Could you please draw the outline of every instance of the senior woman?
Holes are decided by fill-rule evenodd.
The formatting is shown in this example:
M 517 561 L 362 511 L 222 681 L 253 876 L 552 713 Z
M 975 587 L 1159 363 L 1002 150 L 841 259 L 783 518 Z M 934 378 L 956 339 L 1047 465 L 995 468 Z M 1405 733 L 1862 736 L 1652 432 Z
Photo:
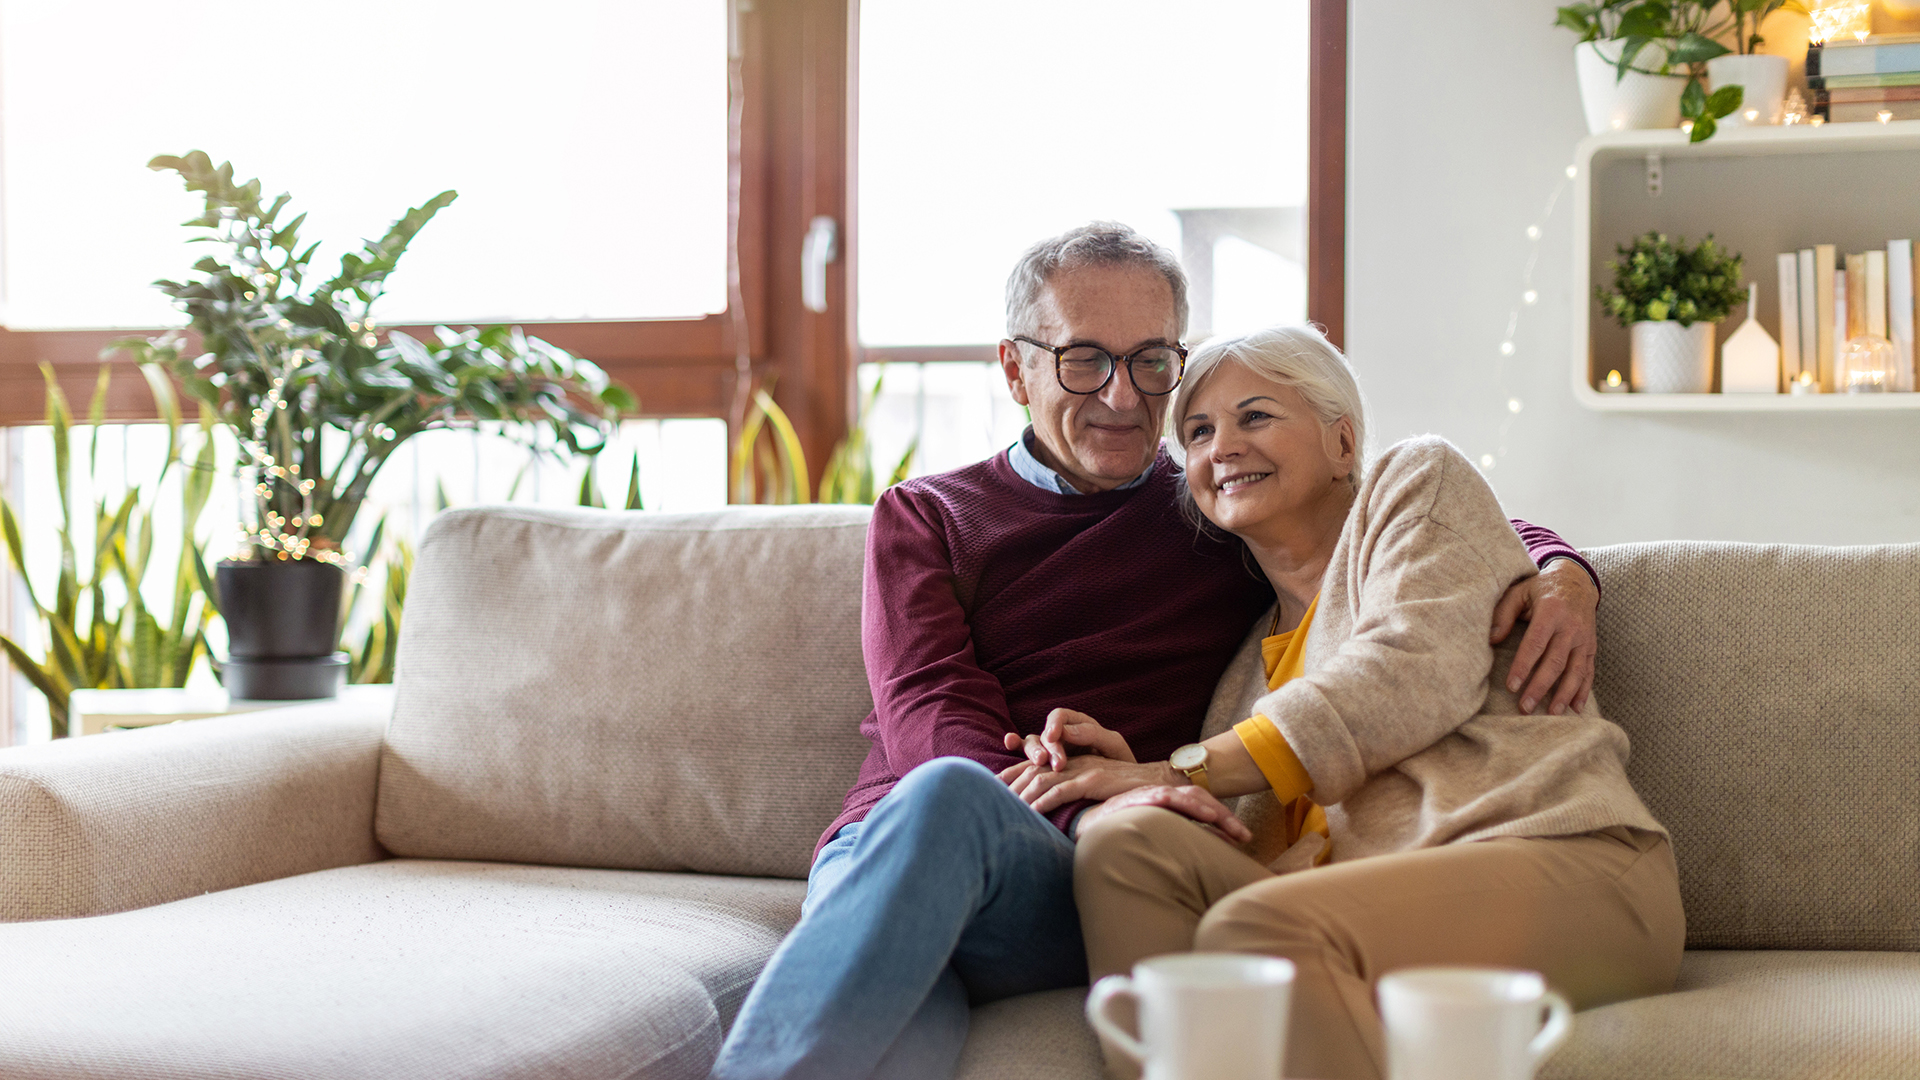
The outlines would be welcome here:
M 1360 1079 L 1384 1074 L 1383 1037 L 1371 990 L 1380 974 L 1415 964 L 1493 965 L 1537 969 L 1580 1008 L 1671 988 L 1682 955 L 1684 920 L 1669 840 L 1625 778 L 1628 739 L 1591 701 L 1564 715 L 1524 715 L 1504 685 L 1485 627 L 1505 588 L 1537 571 L 1486 482 L 1453 446 L 1436 437 L 1409 438 L 1363 469 L 1365 423 L 1360 391 L 1344 358 L 1313 329 L 1286 326 L 1199 348 L 1172 410 L 1193 504 L 1211 525 L 1239 537 L 1280 598 L 1262 647 L 1263 669 L 1234 728 L 1175 752 L 1170 762 L 1136 763 L 1122 739 L 1085 715 L 1057 709 L 1034 766 L 1008 771 L 1009 783 L 1040 810 L 1081 798 L 1114 799 L 1087 812 L 1076 853 L 1075 885 L 1092 976 L 1123 972 L 1145 956 L 1192 949 L 1282 955 L 1297 964 L 1287 1075 Z M 1112 798 L 1143 786 L 1191 784 L 1224 798 L 1270 791 L 1278 804 L 1245 849 L 1175 812 Z

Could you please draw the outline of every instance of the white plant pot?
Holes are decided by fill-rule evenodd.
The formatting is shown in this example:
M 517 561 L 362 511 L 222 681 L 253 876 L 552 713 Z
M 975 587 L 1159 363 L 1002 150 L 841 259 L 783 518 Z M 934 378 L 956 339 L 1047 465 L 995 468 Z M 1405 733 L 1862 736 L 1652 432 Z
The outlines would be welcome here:
M 1673 128 L 1680 124 L 1680 98 L 1685 85 L 1684 76 L 1657 76 L 1629 70 L 1623 78 L 1616 79 L 1616 64 L 1620 47 L 1618 42 L 1587 42 L 1575 46 L 1576 71 L 1591 134 L 1615 130 Z M 1636 67 L 1658 67 L 1665 55 L 1657 45 L 1647 45 L 1635 59 Z
M 1716 91 L 1725 86 L 1738 85 L 1743 87 L 1743 105 L 1733 113 L 1718 121 L 1721 126 L 1750 126 L 1777 125 L 1782 122 L 1789 64 L 1785 57 L 1766 55 L 1725 55 L 1706 62 L 1710 88 Z
M 1702 321 L 1685 326 L 1671 320 L 1659 321 L 1641 321 L 1631 324 L 1631 382 L 1633 391 L 1643 393 L 1709 393 L 1712 386 L 1715 324 Z

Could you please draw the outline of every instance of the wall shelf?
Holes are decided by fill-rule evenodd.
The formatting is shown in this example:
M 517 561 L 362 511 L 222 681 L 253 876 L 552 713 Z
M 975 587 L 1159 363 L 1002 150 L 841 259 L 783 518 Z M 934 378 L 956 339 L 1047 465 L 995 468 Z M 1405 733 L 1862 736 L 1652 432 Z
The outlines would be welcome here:
M 1842 253 L 1883 247 L 1889 238 L 1920 238 L 1920 121 L 1723 129 L 1708 141 L 1692 145 L 1680 130 L 1607 132 L 1581 141 L 1575 159 L 1573 254 L 1572 385 L 1578 402 L 1604 412 L 1802 412 L 1920 410 L 1920 393 L 1869 395 L 1602 394 L 1593 388 L 1608 370 L 1629 371 L 1628 332 L 1602 313 L 1592 285 L 1612 279 L 1605 265 L 1619 245 L 1651 230 L 1693 242 L 1709 232 L 1728 250 L 1744 255 L 1746 276 L 1759 284 L 1759 322 L 1779 340 L 1777 254 L 1821 243 L 1835 243 Z M 1715 356 L 1723 340 L 1746 319 L 1741 306 L 1716 331 Z M 1659 155 L 1659 192 L 1650 191 L 1648 157 Z

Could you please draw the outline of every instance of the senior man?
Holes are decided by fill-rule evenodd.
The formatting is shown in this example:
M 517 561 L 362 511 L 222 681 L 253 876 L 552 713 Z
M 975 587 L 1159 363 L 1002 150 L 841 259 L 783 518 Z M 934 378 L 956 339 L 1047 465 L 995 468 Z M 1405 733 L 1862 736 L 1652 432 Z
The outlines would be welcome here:
M 1124 226 L 1098 222 L 1033 246 L 1007 283 L 1008 333 L 998 353 L 1014 400 L 1029 408 L 1033 424 L 1012 448 L 976 465 L 895 485 L 876 504 L 868 539 L 862 642 L 876 708 L 861 728 L 874 744 L 841 814 L 820 840 L 801 918 L 749 995 L 713 1069 L 717 1079 L 950 1077 L 966 1036 L 970 1005 L 1086 982 L 1086 966 L 1072 889 L 1073 832 L 1118 805 L 1164 805 L 1244 841 L 1248 829 L 1201 787 L 1145 787 L 1100 804 L 1066 805 L 1042 817 L 995 775 L 1017 764 L 1056 706 L 1094 714 L 1150 761 L 1196 739 L 1217 680 L 1274 595 L 1243 563 L 1237 541 L 1200 534 L 1177 508 L 1178 470 L 1160 443 L 1165 412 L 1184 360 L 1185 276 L 1173 255 Z M 1496 613 L 1494 635 L 1502 639 L 1522 614 L 1532 616 L 1512 678 L 1526 680 L 1525 706 L 1577 707 L 1591 682 L 1596 583 L 1573 550 L 1548 531 L 1516 522 L 1544 573 L 1509 592 Z

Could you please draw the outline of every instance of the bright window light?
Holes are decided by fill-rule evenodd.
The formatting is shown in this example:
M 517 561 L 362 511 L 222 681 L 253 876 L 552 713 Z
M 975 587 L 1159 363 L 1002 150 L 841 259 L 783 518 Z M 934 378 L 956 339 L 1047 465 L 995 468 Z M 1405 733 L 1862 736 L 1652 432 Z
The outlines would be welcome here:
M 1230 239 L 1253 245 L 1294 268 L 1289 274 L 1259 259 L 1213 258 L 1212 290 L 1196 289 L 1193 337 L 1227 328 L 1213 321 L 1212 295 L 1227 303 L 1236 329 L 1304 319 L 1304 233 L 1299 223 L 1306 192 L 1309 69 L 1307 0 L 980 0 L 965 4 L 929 4 L 921 0 L 862 0 L 860 49 L 860 334 L 867 345 L 981 344 L 1003 336 L 1003 284 L 1019 254 L 1033 242 L 1097 218 L 1124 221 L 1193 261 Z
M 417 237 L 379 314 L 385 322 L 699 317 L 725 308 L 726 119 L 725 4 L 719 0 L 649 3 L 561 0 L 541 4 L 412 0 L 341 0 L 323 5 L 192 0 L 0 0 L 0 135 L 4 159 L 5 322 L 16 329 L 178 325 L 183 319 L 149 283 L 186 274 L 197 254 L 181 226 L 199 207 L 174 174 L 146 170 L 150 157 L 200 149 L 310 214 L 302 234 L 325 242 L 314 263 L 328 270 L 408 209 L 451 187 L 461 196 Z

